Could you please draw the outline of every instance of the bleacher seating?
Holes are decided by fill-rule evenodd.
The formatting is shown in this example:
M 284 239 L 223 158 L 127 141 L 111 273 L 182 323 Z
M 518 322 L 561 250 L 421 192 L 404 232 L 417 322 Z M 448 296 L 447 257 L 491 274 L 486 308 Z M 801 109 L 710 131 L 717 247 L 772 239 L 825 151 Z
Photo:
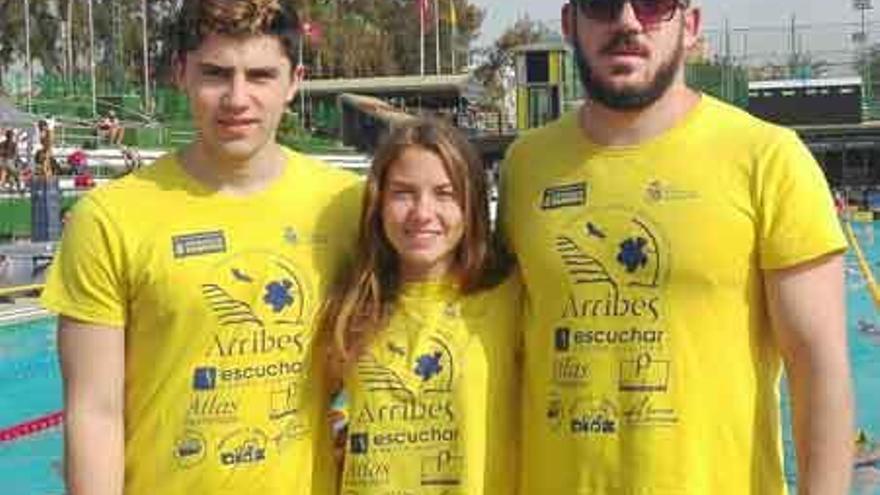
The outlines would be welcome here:
M 113 177 L 125 170 L 125 160 L 120 147 L 91 149 L 82 150 L 86 153 L 88 167 L 97 178 Z M 339 167 L 355 171 L 369 168 L 370 156 L 359 154 L 337 153 L 339 154 L 310 154 L 314 157 Z M 148 165 L 168 151 L 152 149 L 137 149 L 143 165 Z M 68 155 L 79 149 L 75 147 L 61 147 L 55 149 L 55 157 L 61 164 L 66 164 Z

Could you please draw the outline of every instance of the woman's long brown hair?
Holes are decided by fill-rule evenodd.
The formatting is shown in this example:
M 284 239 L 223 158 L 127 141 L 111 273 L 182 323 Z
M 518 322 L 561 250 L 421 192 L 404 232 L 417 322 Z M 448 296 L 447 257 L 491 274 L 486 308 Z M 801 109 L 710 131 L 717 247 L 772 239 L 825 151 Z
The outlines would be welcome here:
M 472 146 L 456 129 L 439 120 L 419 118 L 399 125 L 393 129 L 377 150 L 367 180 L 363 200 L 356 262 L 353 270 L 346 273 L 328 299 L 320 318 L 319 328 L 324 338 L 331 338 L 335 365 L 353 363 L 372 335 L 381 329 L 389 316 L 400 286 L 399 268 L 396 254 L 386 236 L 382 224 L 382 198 L 389 170 L 407 148 L 418 147 L 433 153 L 441 159 L 452 184 L 463 213 L 464 233 L 457 250 L 452 271 L 457 277 L 460 291 L 465 294 L 474 292 L 495 283 L 500 278 L 491 235 L 486 178 L 482 163 Z M 335 380 L 341 379 L 342 369 L 332 365 Z

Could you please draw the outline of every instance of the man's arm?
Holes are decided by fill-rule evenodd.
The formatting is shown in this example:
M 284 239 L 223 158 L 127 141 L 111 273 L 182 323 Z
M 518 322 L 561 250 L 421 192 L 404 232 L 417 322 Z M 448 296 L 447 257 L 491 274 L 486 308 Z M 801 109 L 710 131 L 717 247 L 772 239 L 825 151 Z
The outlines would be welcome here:
M 72 495 L 121 495 L 124 491 L 124 333 L 122 329 L 85 323 L 62 317 L 59 324 L 58 340 L 61 365 L 64 383 L 65 413 L 65 475 L 68 493 Z
M 768 305 L 775 332 L 783 357 L 790 386 L 794 435 L 798 462 L 799 493 L 813 495 L 837 495 L 847 493 L 852 469 L 853 425 L 852 398 L 845 328 L 845 305 L 843 263 L 842 255 L 831 255 L 790 268 L 765 272 L 765 280 Z

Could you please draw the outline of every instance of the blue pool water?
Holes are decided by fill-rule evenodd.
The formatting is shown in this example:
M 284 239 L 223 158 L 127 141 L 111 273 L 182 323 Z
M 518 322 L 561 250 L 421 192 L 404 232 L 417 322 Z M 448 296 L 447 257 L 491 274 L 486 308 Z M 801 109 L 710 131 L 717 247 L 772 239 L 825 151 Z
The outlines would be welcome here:
M 27 322 L 0 326 L 0 429 L 60 410 L 62 406 L 60 381 L 54 332 L 55 318 L 45 318 Z M 876 440 L 880 440 L 880 356 L 880 335 L 871 335 L 859 329 L 859 320 L 880 325 L 880 318 L 867 290 L 854 256 L 847 254 L 847 324 L 856 400 L 856 424 Z M 59 472 L 62 444 L 60 430 L 53 429 L 22 439 L 0 444 L 0 495 L 54 495 L 64 493 Z M 872 224 L 854 224 L 854 230 L 876 276 L 880 274 L 880 221 Z M 853 495 L 880 495 L 880 469 L 859 471 L 856 475 Z M 794 487 L 794 461 L 790 429 L 786 427 L 784 434 L 786 465 L 790 483 Z M 783 400 L 783 413 L 788 425 L 788 402 Z
M 44 318 L 0 327 L 0 430 L 60 410 L 62 406 L 60 374 L 57 360 L 53 318 Z M 62 443 L 60 429 L 55 428 L 10 442 L 0 443 L 0 492 L 4 495 L 54 495 L 63 493 L 62 481 L 59 473 Z

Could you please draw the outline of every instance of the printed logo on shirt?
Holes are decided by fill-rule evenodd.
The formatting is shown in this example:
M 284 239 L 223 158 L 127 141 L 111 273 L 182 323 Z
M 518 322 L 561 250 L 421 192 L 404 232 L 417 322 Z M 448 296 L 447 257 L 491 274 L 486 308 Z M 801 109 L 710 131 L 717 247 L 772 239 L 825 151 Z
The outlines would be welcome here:
M 206 354 L 209 358 L 216 355 L 222 358 L 237 356 L 247 356 L 294 352 L 300 354 L 305 353 L 305 337 L 303 331 L 271 333 L 264 328 L 245 332 L 225 334 L 215 333 L 212 344 Z
M 634 359 L 623 360 L 620 364 L 619 390 L 626 392 L 666 392 L 668 385 L 671 365 L 670 361 L 657 359 L 647 352 L 643 352 Z
M 556 351 L 561 352 L 566 352 L 570 350 L 571 346 L 571 330 L 566 327 L 560 327 L 555 330 L 554 337 L 555 347 Z
M 294 414 L 298 411 L 300 403 L 300 383 L 296 380 L 289 380 L 284 382 L 274 384 L 270 392 L 270 404 L 269 419 L 275 421 Z
M 647 426 L 670 426 L 678 423 L 678 415 L 674 408 L 670 407 L 661 407 L 655 404 L 655 396 L 644 395 L 638 401 L 624 409 L 622 416 L 623 421 L 628 425 Z
M 645 195 L 647 202 L 654 202 L 675 201 L 699 199 L 699 194 L 695 191 L 690 191 L 677 189 L 660 180 L 653 180 L 646 186 Z
M 555 330 L 554 337 L 554 348 L 556 352 L 562 354 L 584 348 L 599 348 L 613 346 L 629 346 L 641 348 L 650 347 L 660 347 L 665 344 L 666 331 L 648 328 L 639 329 L 633 327 L 619 330 L 613 329 L 571 329 L 567 327 L 560 327 Z M 570 313 L 566 312 L 563 317 L 573 317 Z
M 361 457 L 353 457 L 346 460 L 345 473 L 345 484 L 348 486 L 382 486 L 386 484 L 390 481 L 390 464 L 369 458 Z
M 622 238 L 610 239 L 607 227 L 598 226 L 592 222 L 587 222 L 583 227 L 580 242 L 570 235 L 557 235 L 555 249 L 560 256 L 574 285 L 595 284 L 605 284 L 615 291 L 627 286 L 650 288 L 657 288 L 664 269 L 661 258 L 661 250 L 652 233 L 645 228 L 644 232 L 626 232 Z M 638 229 L 645 227 L 633 218 L 632 225 Z M 586 247 L 595 248 L 588 251 Z
M 198 367 L 194 370 L 193 379 L 193 389 L 198 391 L 207 390 L 212 390 L 216 388 L 217 378 L 217 369 L 212 367 Z
M 224 231 L 211 231 L 206 232 L 182 235 L 172 237 L 173 254 L 176 259 L 226 252 L 227 246 Z
M 557 385 L 568 386 L 582 386 L 589 382 L 591 373 L 589 363 L 578 358 L 574 355 L 568 354 L 555 357 L 553 363 L 553 380 Z
M 204 436 L 200 432 L 193 430 L 187 430 L 184 434 L 179 437 L 175 443 L 174 450 L 174 456 L 177 461 L 178 466 L 182 468 L 189 468 L 199 464 L 205 459 L 207 446 Z
M 456 486 L 461 484 L 464 467 L 464 457 L 461 455 L 457 455 L 448 450 L 444 450 L 427 456 L 423 456 L 421 462 L 421 486 L 438 486 L 447 487 Z
M 626 318 L 633 321 L 640 320 L 655 322 L 662 318 L 661 288 L 668 274 L 665 249 L 662 239 L 650 222 L 635 213 L 622 209 L 599 209 L 590 211 L 588 216 L 571 223 L 555 239 L 554 246 L 573 290 L 563 300 L 560 317 L 564 319 L 581 319 L 599 317 Z M 574 331 L 556 331 L 554 346 L 558 352 L 571 347 L 576 336 Z
M 285 416 L 278 432 L 271 439 L 272 443 L 280 453 L 285 451 L 289 446 L 306 438 L 311 431 L 305 418 L 304 415 L 299 415 L 298 412 L 289 416 Z
M 399 447 L 409 445 L 427 445 L 450 444 L 458 441 L 460 437 L 458 428 L 455 426 L 432 425 L 421 428 L 411 428 L 394 431 L 380 432 L 373 435 L 370 439 L 370 445 L 376 449 L 380 450 Z
M 362 454 L 366 454 L 369 450 L 369 435 L 366 433 L 353 433 L 349 436 L 350 446 L 350 451 L 354 454 L 358 455 Z
M 186 421 L 190 424 L 226 423 L 235 422 L 238 418 L 239 405 L 236 398 L 230 394 L 221 392 L 211 391 L 203 391 L 192 395 L 190 399 L 190 404 L 187 410 L 187 416 Z
M 266 460 L 267 452 L 267 436 L 262 430 L 255 428 L 242 428 L 225 437 L 219 444 L 218 449 L 220 463 L 225 466 L 235 466 L 261 463 Z
M 221 385 L 232 386 L 260 382 L 276 381 L 293 376 L 298 376 L 302 374 L 304 369 L 304 363 L 297 360 L 282 360 L 275 362 L 240 366 L 218 367 L 197 367 L 194 373 L 194 390 L 212 390 Z
M 547 402 L 546 414 L 546 418 L 549 424 L 551 431 L 556 432 L 560 431 L 565 417 L 564 404 L 562 397 L 557 392 L 552 392 Z
M 545 189 L 542 198 L 541 208 L 546 210 L 586 205 L 588 198 L 588 187 L 586 183 L 577 183 Z
M 215 265 L 208 282 L 201 284 L 203 302 L 214 316 L 215 326 L 208 329 L 212 334 L 203 355 L 215 363 L 201 366 L 194 379 L 194 390 L 207 390 L 226 385 L 243 385 L 258 382 L 282 381 L 301 374 L 309 344 L 308 328 L 310 289 L 294 263 L 282 256 L 268 252 L 244 252 L 225 259 Z M 252 358 L 266 357 L 268 362 L 258 359 L 251 359 L 249 365 L 225 366 L 225 362 L 243 357 Z
M 421 394 L 428 393 L 447 393 L 452 391 L 454 378 L 455 365 L 450 347 L 443 340 L 433 336 L 424 348 L 410 364 L 411 368 L 405 372 L 381 361 L 369 353 L 362 356 L 358 363 L 358 374 L 367 391 L 374 392 L 390 392 L 396 394 L 403 402 L 413 400 Z
M 456 422 L 456 415 L 453 401 L 447 398 L 436 400 L 424 400 L 410 399 L 404 400 L 396 399 L 377 404 L 365 404 L 353 417 L 358 424 L 384 424 L 402 421 L 409 422 L 431 422 L 435 421 L 450 422 Z
M 581 436 L 612 435 L 616 434 L 619 428 L 618 415 L 619 406 L 607 399 L 597 400 L 592 397 L 582 397 L 574 400 L 568 408 L 565 418 L 570 433 Z
M 309 314 L 309 291 L 295 264 L 283 257 L 272 253 L 252 252 L 233 256 L 217 265 L 209 281 L 201 284 L 201 293 L 210 310 L 215 315 L 219 328 L 233 331 L 248 330 L 254 332 L 265 329 L 267 337 L 280 332 L 293 333 L 290 327 L 300 327 L 306 324 L 306 318 Z

